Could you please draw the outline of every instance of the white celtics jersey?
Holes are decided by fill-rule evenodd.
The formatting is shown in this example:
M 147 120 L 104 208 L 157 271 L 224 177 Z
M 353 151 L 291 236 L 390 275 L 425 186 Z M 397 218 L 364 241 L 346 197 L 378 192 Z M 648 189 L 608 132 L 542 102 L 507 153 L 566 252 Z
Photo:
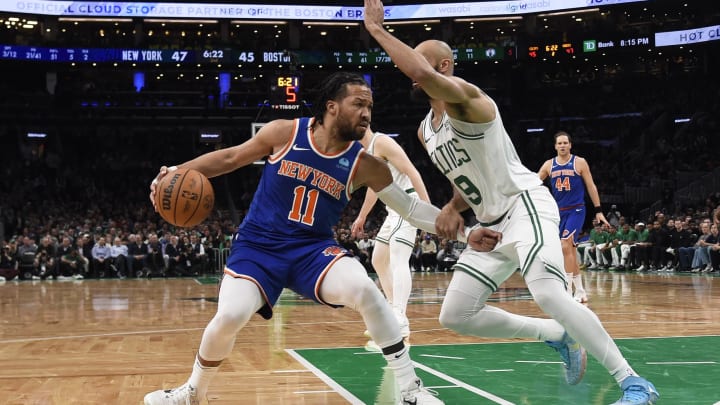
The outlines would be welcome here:
M 389 162 L 385 160 L 390 170 L 394 183 L 408 193 L 413 193 L 414 189 L 412 183 L 410 179 L 405 173 L 401 172 L 394 166 Z M 387 136 L 386 134 L 379 132 L 374 132 L 370 144 L 366 150 L 370 154 L 376 157 L 380 157 L 374 153 L 375 141 L 381 136 Z M 386 210 L 391 214 L 398 215 L 395 211 L 390 208 L 386 206 Z
M 443 113 L 442 122 L 436 130 L 432 125 L 432 109 L 422 123 L 423 138 L 428 152 L 434 164 L 454 185 L 473 210 L 479 222 L 486 224 L 490 224 L 501 219 L 522 192 L 542 184 L 537 174 L 529 170 L 522 164 L 512 143 L 504 127 L 497 107 L 494 103 L 496 119 L 487 123 L 468 123 L 448 117 L 447 113 Z

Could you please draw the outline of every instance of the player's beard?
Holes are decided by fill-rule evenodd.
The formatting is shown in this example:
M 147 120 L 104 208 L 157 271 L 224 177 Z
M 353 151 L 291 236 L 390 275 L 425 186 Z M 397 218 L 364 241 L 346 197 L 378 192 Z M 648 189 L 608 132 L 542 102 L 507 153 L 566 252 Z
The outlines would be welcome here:
M 363 138 L 367 124 L 364 129 L 354 125 L 348 120 L 344 118 L 340 115 L 337 120 L 337 125 L 338 133 L 341 139 L 348 142 L 353 141 L 357 141 Z

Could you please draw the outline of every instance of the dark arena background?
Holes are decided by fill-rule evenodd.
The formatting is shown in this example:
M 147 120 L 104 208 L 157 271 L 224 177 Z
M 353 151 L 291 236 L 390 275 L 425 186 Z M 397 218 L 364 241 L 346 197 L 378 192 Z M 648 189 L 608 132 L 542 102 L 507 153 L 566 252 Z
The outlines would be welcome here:
M 242 144 L 269 120 L 313 115 L 316 85 L 338 70 L 362 73 L 374 91 L 373 129 L 394 135 L 420 172 L 434 205 L 442 207 L 453 194 L 449 182 L 431 163 L 416 134 L 429 107 L 409 100 L 411 84 L 363 28 L 363 3 L 313 0 L 294 5 L 271 2 L 241 4 L 222 1 L 197 3 L 10 0 L 0 3 L 0 241 L 3 251 L 0 267 L 0 404 L 140 404 L 148 391 L 178 386 L 186 380 L 204 328 L 217 309 L 217 287 L 236 227 L 243 220 L 256 189 L 263 161 L 212 180 L 216 206 L 209 218 L 195 228 L 176 228 L 163 221 L 150 204 L 148 187 L 162 165 L 174 165 L 219 148 Z M 718 404 L 717 377 L 720 373 L 720 311 L 720 245 L 717 232 L 720 215 L 720 8 L 715 1 L 623 0 L 547 0 L 428 3 L 386 1 L 386 28 L 411 47 L 427 39 L 441 39 L 453 47 L 456 74 L 480 87 L 495 100 L 523 163 L 534 172 L 554 154 L 554 134 L 562 129 L 572 135 L 572 151 L 588 160 L 606 216 L 613 226 L 648 224 L 658 229 L 659 262 L 616 263 L 608 253 L 607 264 L 583 266 L 582 274 L 590 299 L 587 305 L 598 315 L 634 367 L 657 386 L 662 404 Z M 296 404 L 393 403 L 381 357 L 363 350 L 365 326 L 357 313 L 347 309 L 330 310 L 286 289 L 270 322 L 255 316 L 239 335 L 232 356 L 223 364 L 202 404 Z M 594 404 L 615 402 L 619 391 L 608 373 L 592 358 L 582 384 L 566 386 L 557 356 L 536 341 L 485 339 L 457 335 L 438 324 L 439 307 L 453 272 L 412 258 L 413 286 L 408 313 L 412 330 L 412 355 L 422 379 L 448 404 Z M 543 316 L 519 275 L 514 275 L 489 301 L 519 314 Z M 358 190 L 335 229 L 337 240 L 352 251 L 376 279 L 368 254 L 349 233 L 365 195 Z M 680 248 L 694 247 L 706 224 L 714 240 L 707 264 L 686 266 L 678 260 Z M 93 260 L 92 249 L 97 245 L 118 244 L 145 256 L 120 265 Z M 374 239 L 386 212 L 378 203 L 366 222 L 367 239 Z M 175 237 L 184 260 L 170 261 L 164 249 Z M 695 237 L 683 247 L 671 236 L 677 227 Z M 79 252 L 76 267 L 66 267 L 62 258 L 72 250 Z M 594 228 L 589 214 L 582 238 Z M 456 243 L 431 236 L 438 246 Z M 418 233 L 416 250 L 426 235 Z

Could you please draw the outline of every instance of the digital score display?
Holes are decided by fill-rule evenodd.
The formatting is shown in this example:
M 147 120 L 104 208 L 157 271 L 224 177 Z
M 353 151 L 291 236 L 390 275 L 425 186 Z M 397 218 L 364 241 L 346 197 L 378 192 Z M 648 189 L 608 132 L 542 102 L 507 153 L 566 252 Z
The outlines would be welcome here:
M 527 54 L 530 59 L 555 59 L 575 56 L 575 46 L 570 42 L 556 42 L 558 43 L 534 44 L 530 46 L 529 45 Z
M 209 63 L 259 66 L 265 64 L 326 65 L 330 66 L 353 65 L 363 66 L 388 65 L 393 63 L 385 51 L 352 51 L 348 52 L 318 51 L 259 51 L 224 49 L 189 50 L 173 49 L 161 49 L 83 48 L 56 48 L 15 45 L 0 45 L 0 60 L 36 61 L 41 62 L 116 63 L 151 63 L 198 64 Z M 496 60 L 513 57 L 514 53 L 502 47 L 489 47 L 487 48 L 462 48 L 453 50 L 456 62 Z
M 300 111 L 300 86 L 301 80 L 299 76 L 291 75 L 282 75 L 276 77 L 270 87 L 270 101 L 271 107 L 275 110 L 291 110 Z

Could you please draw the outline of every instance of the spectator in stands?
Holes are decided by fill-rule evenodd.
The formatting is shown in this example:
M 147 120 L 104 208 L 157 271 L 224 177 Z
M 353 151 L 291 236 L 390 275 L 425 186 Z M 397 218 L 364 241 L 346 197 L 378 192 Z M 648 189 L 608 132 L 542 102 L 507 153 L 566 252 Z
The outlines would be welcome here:
M 174 235 L 170 235 L 170 242 L 166 245 L 165 250 L 165 254 L 168 258 L 168 275 L 172 276 L 182 274 L 184 273 L 185 265 L 185 260 L 183 252 L 182 253 L 180 249 L 178 237 Z
M 36 255 L 38 248 L 33 239 L 28 236 L 24 236 L 22 239 L 22 244 L 17 247 L 17 257 L 19 261 L 20 277 L 26 279 L 40 280 L 40 278 L 36 264 Z
M 113 243 L 110 249 L 110 267 L 118 278 L 123 279 L 127 277 L 128 271 L 128 247 L 123 242 L 122 238 L 119 236 L 115 236 Z
M 91 273 L 95 278 L 105 278 L 110 273 L 111 255 L 111 251 L 110 247 L 107 243 L 105 237 L 101 236 L 93 247 L 91 251 L 92 260 Z
M 36 254 L 34 266 L 39 272 L 40 279 L 46 279 L 50 277 L 57 277 L 56 272 L 56 252 L 55 245 L 53 244 L 50 236 L 45 236 L 41 238 Z
M 699 225 L 702 233 L 695 244 L 695 248 L 693 252 L 692 268 L 692 272 L 701 272 L 709 271 L 711 264 L 709 254 L 707 248 L 718 241 L 711 234 L 711 227 L 709 223 L 704 222 Z
M 609 224 L 613 225 L 616 229 L 620 229 L 621 223 L 620 224 L 620 219 L 622 216 L 620 212 L 617 208 L 617 205 L 613 204 L 612 204 L 609 211 L 608 212 L 605 216 Z
M 700 237 L 699 233 L 693 232 L 693 230 L 690 226 L 690 223 L 684 221 L 681 223 L 688 224 L 687 229 L 690 234 L 689 241 L 690 245 L 685 247 L 681 246 L 678 249 L 678 270 L 684 272 L 692 270 L 692 263 L 695 249 L 697 248 L 696 245 Z M 709 226 L 708 228 L 707 228 L 709 233 Z
M 423 271 L 436 271 L 437 263 L 437 245 L 431 234 L 426 234 L 422 241 L 420 245 L 422 251 L 421 258 L 422 265 Z
M 635 230 L 638 235 L 637 241 L 630 249 L 629 259 L 637 272 L 641 272 L 650 268 L 650 251 L 651 243 L 648 241 L 649 237 L 649 231 L 643 222 L 638 222 L 635 227 Z
M 452 271 L 452 267 L 456 264 L 459 258 L 460 252 L 455 246 L 455 242 L 451 240 L 444 239 L 441 245 L 444 247 L 437 253 L 437 265 L 438 271 L 444 271 L 442 272 Z
M 714 223 L 711 226 L 711 232 L 713 239 L 714 237 L 715 242 L 707 247 L 708 254 L 710 259 L 710 266 L 705 268 L 706 272 L 715 272 L 720 270 L 720 242 L 719 225 Z
M 685 221 L 679 218 L 674 221 L 674 228 L 670 233 L 670 247 L 669 252 L 672 256 L 672 265 L 676 271 L 686 271 L 690 270 L 690 265 L 689 261 L 685 262 L 681 259 L 680 252 L 682 248 L 690 248 L 695 242 L 696 238 L 689 230 Z
M 162 249 L 162 245 L 156 233 L 151 233 L 148 238 L 147 247 L 147 265 L 150 271 L 149 276 L 159 276 L 164 277 L 166 272 L 164 259 Z
M 4 245 L 0 254 L 0 283 L 13 279 L 19 275 L 18 264 L 17 259 L 12 255 L 10 245 Z
M 60 274 L 59 279 L 66 279 L 71 278 L 77 280 L 82 280 L 83 278 L 84 268 L 86 260 L 80 253 L 79 249 L 72 247 L 69 251 L 60 258 Z
M 191 250 L 191 255 L 189 258 L 191 265 L 192 269 L 191 274 L 206 273 L 207 271 L 208 260 L 208 256 L 206 253 L 205 246 L 201 243 L 199 238 L 196 232 L 191 232 L 189 239 Z
M 147 244 L 142 240 L 142 234 L 129 234 L 128 241 L 128 253 L 130 260 L 128 260 L 128 270 L 129 274 L 138 277 L 148 274 L 149 271 L 147 262 L 148 248 Z
M 632 245 L 636 243 L 638 236 L 637 232 L 628 225 L 630 224 L 624 223 L 621 230 L 618 231 L 619 240 L 618 244 L 619 244 L 618 248 L 620 257 L 619 265 L 622 270 L 628 270 L 629 266 L 628 261 L 630 250 Z

